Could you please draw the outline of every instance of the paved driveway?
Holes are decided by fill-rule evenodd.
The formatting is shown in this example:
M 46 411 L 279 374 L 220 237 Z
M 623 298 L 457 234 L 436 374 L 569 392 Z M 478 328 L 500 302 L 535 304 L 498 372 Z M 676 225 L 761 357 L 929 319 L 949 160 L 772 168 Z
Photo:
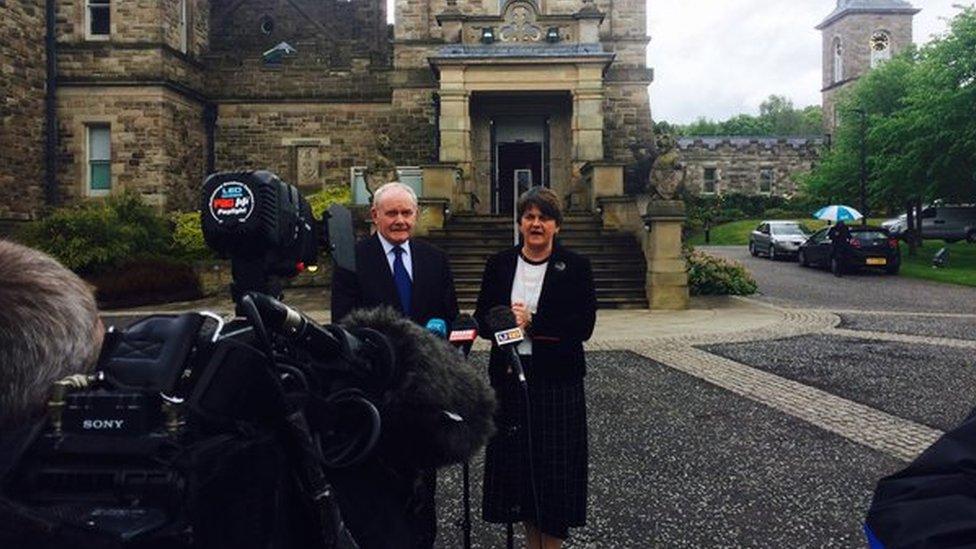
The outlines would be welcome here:
M 709 254 L 737 260 L 745 265 L 753 274 L 759 285 L 760 299 L 783 306 L 826 309 L 840 311 L 853 310 L 976 314 L 976 288 L 959 286 L 868 272 L 847 275 L 838 279 L 826 270 L 800 267 L 795 261 L 771 261 L 763 256 L 752 257 L 745 246 L 698 247 Z

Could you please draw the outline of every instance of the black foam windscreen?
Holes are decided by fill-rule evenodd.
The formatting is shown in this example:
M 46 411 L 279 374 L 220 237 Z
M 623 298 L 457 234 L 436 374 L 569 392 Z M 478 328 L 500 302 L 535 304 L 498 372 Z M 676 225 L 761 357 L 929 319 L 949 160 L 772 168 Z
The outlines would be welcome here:
M 452 331 L 475 330 L 476 334 L 479 329 L 478 321 L 471 315 L 467 313 L 460 313 L 452 324 Z
M 491 332 L 495 333 L 516 328 L 518 325 L 513 311 L 508 307 L 502 305 L 498 305 L 489 309 L 487 320 L 489 325 L 488 327 Z

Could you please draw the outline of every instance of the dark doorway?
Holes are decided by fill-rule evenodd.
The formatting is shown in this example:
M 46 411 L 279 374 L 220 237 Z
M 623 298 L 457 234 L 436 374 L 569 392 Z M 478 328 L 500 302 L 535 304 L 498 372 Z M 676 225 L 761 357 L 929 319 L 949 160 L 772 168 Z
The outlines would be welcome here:
M 496 213 L 503 215 L 514 215 L 515 198 L 532 186 L 544 184 L 542 167 L 543 167 L 542 143 L 498 143 Z M 516 191 L 516 178 L 518 174 L 518 188 Z

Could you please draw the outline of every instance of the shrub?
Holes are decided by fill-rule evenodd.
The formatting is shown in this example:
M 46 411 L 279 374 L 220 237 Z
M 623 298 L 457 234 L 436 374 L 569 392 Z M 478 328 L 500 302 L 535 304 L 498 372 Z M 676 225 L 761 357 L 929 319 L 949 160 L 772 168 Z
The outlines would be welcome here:
M 29 224 L 18 234 L 18 239 L 28 245 L 44 251 L 59 259 L 65 266 L 82 274 L 90 274 L 100 272 L 135 256 L 168 254 L 171 244 L 171 232 L 165 219 L 155 213 L 152 208 L 141 203 L 137 194 L 127 192 L 102 201 L 88 202 L 72 207 L 57 209 L 45 218 Z
M 101 307 L 127 307 L 158 303 L 199 299 L 202 293 L 199 281 L 191 266 L 185 263 L 166 258 L 145 258 L 121 263 L 112 270 L 87 277 L 88 281 L 96 287 L 96 295 Z
M 781 208 L 772 208 L 765 211 L 762 216 L 765 219 L 801 219 L 809 216 L 810 215 L 800 210 Z
M 202 232 L 200 212 L 174 212 L 169 217 L 173 227 L 172 242 L 173 257 L 189 261 L 215 258 L 214 254 L 206 244 Z
M 715 257 L 693 249 L 687 256 L 689 268 L 689 287 L 692 295 L 750 295 L 755 293 L 757 289 L 757 284 L 749 272 L 739 263 L 731 260 Z
M 327 186 L 323 190 L 310 195 L 306 197 L 310 204 L 314 215 L 317 219 L 321 219 L 324 212 L 333 204 L 348 204 L 352 201 L 351 190 L 348 186 Z

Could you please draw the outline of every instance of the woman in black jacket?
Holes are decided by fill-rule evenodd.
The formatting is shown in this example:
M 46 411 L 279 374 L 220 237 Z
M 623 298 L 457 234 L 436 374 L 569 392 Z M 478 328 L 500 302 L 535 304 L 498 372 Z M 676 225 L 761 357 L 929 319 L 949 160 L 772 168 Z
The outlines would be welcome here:
M 529 548 L 557 548 L 568 536 L 568 528 L 585 525 L 588 467 L 586 414 L 583 380 L 586 371 L 583 344 L 591 335 L 595 324 L 596 297 L 589 260 L 558 245 L 554 240 L 563 220 L 558 198 L 552 190 L 538 186 L 521 195 L 517 207 L 521 245 L 496 254 L 486 264 L 475 315 L 481 326 L 488 326 L 489 310 L 499 305 L 510 307 L 527 338 L 517 347 L 527 378 L 529 404 L 526 408 L 519 383 L 513 372 L 508 356 L 493 344 L 488 373 L 498 399 L 497 432 L 486 449 L 483 516 L 487 522 L 524 522 Z

